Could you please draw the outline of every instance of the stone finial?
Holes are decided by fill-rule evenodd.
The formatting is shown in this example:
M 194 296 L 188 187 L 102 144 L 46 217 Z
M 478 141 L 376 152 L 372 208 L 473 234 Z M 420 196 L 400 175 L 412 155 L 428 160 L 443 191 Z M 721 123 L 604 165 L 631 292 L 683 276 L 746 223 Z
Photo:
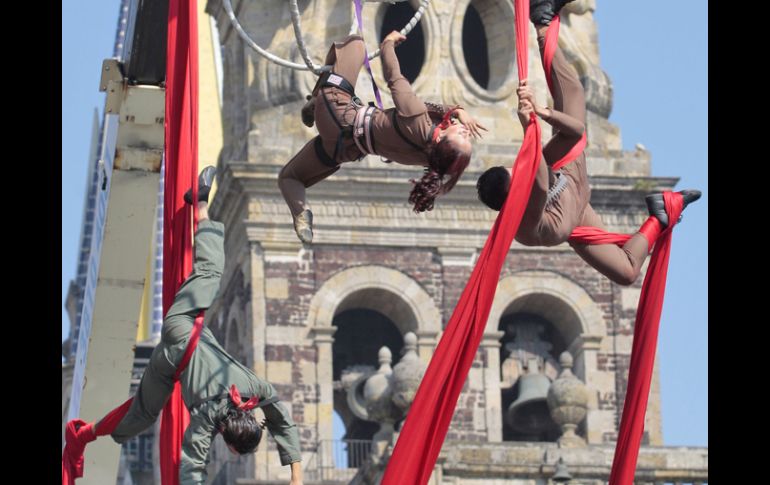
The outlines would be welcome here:
M 417 390 L 427 367 L 419 358 L 417 351 L 417 336 L 412 332 L 408 332 L 404 337 L 404 346 L 401 360 L 393 369 L 393 401 L 404 413 L 408 412 Z
M 366 381 L 363 387 L 363 396 L 368 416 L 368 420 L 379 422 L 395 422 L 400 416 L 400 411 L 396 409 L 391 400 L 392 396 L 392 375 L 393 371 L 390 365 L 392 361 L 392 353 L 387 347 L 383 346 L 378 353 L 380 368 L 370 377 Z
M 390 370 L 390 365 L 392 362 L 392 353 L 387 346 L 382 346 L 378 353 L 378 361 L 381 367 L 379 371 L 387 367 L 387 370 Z
M 547 401 L 553 420 L 561 426 L 563 434 L 558 441 L 561 447 L 577 447 L 586 446 L 585 441 L 575 433 L 577 426 L 586 417 L 588 400 L 588 390 L 584 383 L 577 378 L 572 372 L 573 358 L 568 352 L 563 352 L 560 356 L 560 363 L 563 369 L 559 376 L 552 384 L 548 392 Z

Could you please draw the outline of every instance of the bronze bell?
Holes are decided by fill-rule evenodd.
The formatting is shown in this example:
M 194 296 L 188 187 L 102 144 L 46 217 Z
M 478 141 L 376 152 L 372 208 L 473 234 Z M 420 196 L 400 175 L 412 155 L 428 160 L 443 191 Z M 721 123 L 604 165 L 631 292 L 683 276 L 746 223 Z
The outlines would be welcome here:
M 564 462 L 562 457 L 560 457 L 556 465 L 555 473 L 552 477 L 553 482 L 562 483 L 569 482 L 573 478 L 569 472 L 565 463 Z
M 507 422 L 512 429 L 520 433 L 531 434 L 537 434 L 553 426 L 547 402 L 547 395 L 551 383 L 547 376 L 539 372 L 537 361 L 533 358 L 528 366 L 531 371 L 519 377 L 519 396 L 509 407 L 506 416 Z

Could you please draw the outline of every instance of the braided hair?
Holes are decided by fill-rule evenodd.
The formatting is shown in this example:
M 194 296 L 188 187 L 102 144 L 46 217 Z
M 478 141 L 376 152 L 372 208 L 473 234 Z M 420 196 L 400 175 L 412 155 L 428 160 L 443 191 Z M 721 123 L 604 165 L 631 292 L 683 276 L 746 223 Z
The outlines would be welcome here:
M 454 187 L 470 161 L 470 155 L 462 152 L 455 147 L 446 137 L 434 145 L 428 156 L 428 165 L 424 170 L 424 174 L 419 181 L 411 180 L 414 185 L 409 197 L 409 201 L 416 213 L 433 210 L 435 198 L 439 195 L 447 193 Z M 448 180 L 442 180 L 448 175 Z

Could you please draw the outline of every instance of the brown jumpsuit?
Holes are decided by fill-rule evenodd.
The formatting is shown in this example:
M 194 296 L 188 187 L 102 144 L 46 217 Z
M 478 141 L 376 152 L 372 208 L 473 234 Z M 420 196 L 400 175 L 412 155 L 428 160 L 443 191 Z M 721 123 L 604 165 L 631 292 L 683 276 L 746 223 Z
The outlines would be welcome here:
M 372 124 L 373 147 L 376 154 L 401 164 L 427 166 L 429 149 L 434 125 L 450 107 L 422 102 L 416 95 L 407 79 L 402 75 L 392 40 L 381 45 L 381 57 L 384 74 L 396 108 L 375 111 Z M 338 170 L 341 163 L 359 160 L 362 156 L 353 139 L 349 137 L 343 140 L 342 148 L 333 161 L 324 162 L 317 152 L 316 138 L 309 141 L 281 170 L 278 182 L 281 191 L 294 217 L 306 208 L 305 189 L 326 178 Z M 333 116 L 344 126 L 352 126 L 357 110 L 350 94 L 336 87 L 322 87 L 315 103 L 315 121 L 324 152 L 330 160 L 334 155 L 340 130 Z M 324 64 L 333 65 L 333 72 L 343 77 L 354 87 L 360 70 L 364 63 L 365 50 L 362 38 L 357 35 L 351 35 L 341 42 L 332 44 Z M 322 95 L 329 102 L 329 108 L 323 99 Z M 335 114 L 330 113 L 330 106 Z
M 543 154 L 529 201 L 516 237 L 517 241 L 528 246 L 554 246 L 568 240 L 570 234 L 576 226 L 591 226 L 607 230 L 589 203 L 591 190 L 588 182 L 585 153 L 581 154 L 554 174 L 549 167 L 564 156 L 580 138 L 585 128 L 585 101 L 583 89 L 575 71 L 567 62 L 561 50 L 557 47 L 552 64 L 552 73 L 554 108 L 548 118 L 543 119 L 554 127 L 555 134 L 543 148 Z M 588 263 L 611 280 L 624 285 L 632 284 L 639 275 L 640 269 L 648 253 L 648 241 L 642 234 L 638 232 L 621 248 L 613 244 L 588 245 L 569 242 L 576 252 Z M 566 185 L 548 201 L 548 192 L 561 177 L 566 177 Z M 542 57 L 545 41 L 544 37 L 537 36 Z

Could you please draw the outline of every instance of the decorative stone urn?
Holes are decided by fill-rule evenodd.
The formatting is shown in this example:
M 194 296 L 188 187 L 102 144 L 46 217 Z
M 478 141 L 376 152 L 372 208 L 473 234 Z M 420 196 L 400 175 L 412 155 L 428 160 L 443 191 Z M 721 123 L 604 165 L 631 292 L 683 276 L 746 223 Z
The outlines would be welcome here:
M 562 370 L 559 376 L 551 385 L 547 395 L 547 401 L 551 414 L 552 419 L 562 427 L 562 435 L 557 442 L 562 447 L 579 447 L 586 446 L 585 440 L 575 433 L 577 427 L 587 414 L 588 390 L 585 384 L 572 373 L 573 359 L 570 353 L 565 351 L 560 356 L 560 363 Z
M 427 367 L 420 359 L 417 353 L 417 336 L 412 332 L 407 332 L 404 337 L 404 347 L 402 351 L 402 357 L 398 364 L 393 368 L 392 382 L 393 386 L 393 391 L 392 402 L 403 411 L 404 415 L 408 412 Z
M 378 423 L 381 427 L 373 437 L 371 460 L 376 463 L 393 440 L 395 431 L 394 424 L 404 418 L 413 400 L 425 371 L 426 367 L 420 360 L 416 352 L 416 335 L 410 331 L 404 337 L 404 344 L 403 356 L 394 369 L 391 368 L 392 356 L 391 350 L 384 346 L 378 351 L 379 369 L 372 374 L 362 373 L 353 384 L 347 387 L 347 401 L 352 412 L 361 419 Z

